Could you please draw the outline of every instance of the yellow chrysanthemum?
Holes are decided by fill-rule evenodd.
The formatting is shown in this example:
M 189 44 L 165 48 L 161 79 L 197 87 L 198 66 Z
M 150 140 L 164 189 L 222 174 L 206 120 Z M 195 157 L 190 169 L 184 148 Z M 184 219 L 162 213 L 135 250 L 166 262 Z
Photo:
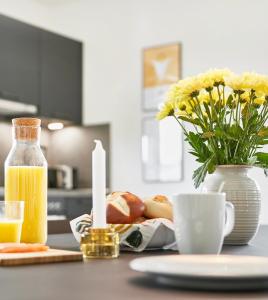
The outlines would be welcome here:
M 176 102 L 174 108 L 176 117 L 177 116 L 183 116 L 181 115 L 187 116 L 191 116 L 192 112 L 192 109 L 188 103 L 184 101 L 180 101 L 182 102 Z
M 210 97 L 209 93 L 205 91 L 205 92 L 200 93 L 200 96 L 199 94 L 198 98 L 201 104 L 202 103 L 209 103 L 210 101 Z
M 180 100 L 180 88 L 178 84 L 179 83 L 171 85 L 167 94 L 166 99 L 167 102 L 175 102 Z
M 226 76 L 233 74 L 227 69 L 214 69 L 202 74 L 196 75 L 198 76 L 188 77 L 180 81 L 171 87 L 167 96 L 167 100 L 178 101 L 189 101 L 194 98 L 203 90 L 208 88 L 212 88 L 217 83 L 224 83 Z
M 161 109 L 158 113 L 156 117 L 159 120 L 161 120 L 168 116 L 172 115 L 174 112 L 174 107 L 173 102 L 169 101 L 168 101 L 164 103 L 162 108 Z
M 245 91 L 244 93 L 240 95 L 240 103 L 243 103 L 241 104 L 245 103 L 249 103 L 250 101 L 250 93 L 249 91 Z
M 192 116 L 190 115 L 185 111 L 179 111 L 179 110 L 175 112 L 175 116 L 178 117 L 182 117 L 180 116 L 184 117 L 188 117 Z
M 202 74 L 199 74 L 198 77 L 201 83 L 203 89 L 212 88 L 215 84 L 224 83 L 225 83 L 225 78 L 231 75 L 232 73 L 230 70 L 226 69 L 212 69 Z
M 211 92 L 211 97 L 210 96 L 209 92 L 205 91 L 203 91 L 203 92 L 199 94 L 198 98 L 200 102 L 201 103 L 205 103 L 210 104 L 211 100 L 211 99 L 212 96 L 212 101 L 215 103 L 219 101 L 219 95 L 217 90 L 213 89 Z M 222 92 L 220 92 L 220 96 L 222 100 Z
M 192 76 L 194 77 L 189 77 L 185 79 L 179 81 L 178 84 L 179 97 L 181 101 L 188 101 L 193 98 L 193 93 L 197 92 L 198 93 L 202 88 L 202 84 L 197 76 Z
M 235 108 L 238 100 L 243 105 L 250 102 L 250 97 L 255 95 L 257 98 L 255 99 L 253 104 L 257 107 L 268 103 L 265 96 L 268 96 L 268 77 L 254 73 L 244 73 L 241 75 L 236 75 L 227 69 L 214 69 L 192 77 L 188 77 L 171 86 L 167 95 L 165 104 L 157 115 L 157 119 L 161 120 L 167 116 L 174 114 L 178 115 L 182 113 L 191 114 L 193 109 L 195 111 L 198 104 L 207 103 L 209 106 L 211 102 L 211 95 L 213 103 L 217 103 L 221 100 L 220 105 L 225 106 L 228 96 L 232 92 L 229 88 L 239 92 L 233 95 L 233 106 L 228 105 L 231 108 Z M 223 100 L 223 87 L 215 88 L 220 84 L 226 85 L 224 103 Z
M 256 97 L 258 98 L 254 99 L 254 104 L 260 105 L 260 106 L 264 104 L 266 102 L 265 97 Z
M 267 94 L 268 92 L 268 78 L 267 76 L 254 73 L 247 72 L 242 74 L 242 78 L 245 83 L 248 87 L 249 89 L 253 89 L 254 90 L 258 93 Z
M 263 75 L 258 74 L 251 72 L 247 72 L 240 75 L 232 75 L 226 78 L 226 84 L 234 90 L 243 90 L 241 91 L 250 90 L 254 90 L 258 93 L 264 94 L 268 94 L 268 77 Z
M 247 83 L 243 80 L 242 76 L 241 76 L 234 74 L 233 75 L 226 77 L 225 80 L 226 85 L 233 89 L 234 90 L 243 90 L 248 89 L 251 87 L 247 85 Z

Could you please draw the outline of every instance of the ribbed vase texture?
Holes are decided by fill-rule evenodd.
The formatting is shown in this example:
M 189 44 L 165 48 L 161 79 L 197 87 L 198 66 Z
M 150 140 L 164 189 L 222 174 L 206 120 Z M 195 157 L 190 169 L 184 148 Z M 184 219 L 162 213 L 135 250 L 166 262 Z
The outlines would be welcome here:
M 261 199 L 260 190 L 258 184 L 251 178 L 248 175 L 249 166 L 226 165 L 217 167 L 215 173 L 207 177 L 204 183 L 203 190 L 204 192 L 214 191 L 226 193 L 226 200 L 231 202 L 235 208 L 235 225 L 232 233 L 225 238 L 224 244 L 239 245 L 248 244 L 250 240 L 254 237 L 258 230 L 259 222 Z

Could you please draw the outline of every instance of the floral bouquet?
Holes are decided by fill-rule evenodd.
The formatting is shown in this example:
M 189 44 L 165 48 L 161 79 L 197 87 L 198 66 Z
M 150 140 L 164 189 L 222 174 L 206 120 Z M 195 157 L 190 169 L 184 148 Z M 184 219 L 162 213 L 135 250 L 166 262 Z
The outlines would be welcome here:
M 198 187 L 208 173 L 213 173 L 217 165 L 251 165 L 263 168 L 267 176 L 268 162 L 268 153 L 262 152 L 258 150 L 268 143 L 268 128 L 266 123 L 268 118 L 268 77 L 263 75 L 252 73 L 244 73 L 241 75 L 237 75 L 226 69 L 210 70 L 208 72 L 181 80 L 170 88 L 166 101 L 157 116 L 159 120 L 169 116 L 174 117 L 181 127 L 185 135 L 185 139 L 190 145 L 192 149 L 190 153 L 197 157 L 196 161 L 202 164 L 196 171 L 195 169 L 193 176 L 195 187 Z M 187 122 L 191 126 L 186 126 Z

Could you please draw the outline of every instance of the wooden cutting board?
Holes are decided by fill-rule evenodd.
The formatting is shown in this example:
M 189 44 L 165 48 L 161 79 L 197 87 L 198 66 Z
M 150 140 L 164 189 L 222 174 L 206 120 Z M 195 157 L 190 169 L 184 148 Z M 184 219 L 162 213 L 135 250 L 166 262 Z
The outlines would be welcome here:
M 83 258 L 82 253 L 73 251 L 62 250 L 54 249 L 50 249 L 47 251 L 42 252 L 22 253 L 4 253 L 0 254 L 0 266 L 11 266 L 31 264 L 52 263 L 58 262 L 77 261 L 81 261 Z

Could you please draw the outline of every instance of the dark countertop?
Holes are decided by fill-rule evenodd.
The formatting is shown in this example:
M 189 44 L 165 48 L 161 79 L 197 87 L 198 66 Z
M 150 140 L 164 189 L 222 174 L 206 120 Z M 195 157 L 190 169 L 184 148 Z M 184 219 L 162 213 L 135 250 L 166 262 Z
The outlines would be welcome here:
M 82 300 L 86 299 L 99 300 L 111 299 L 120 300 L 142 300 L 151 299 L 155 300 L 184 299 L 268 299 L 268 292 L 223 293 L 190 291 L 184 291 L 173 288 L 163 288 L 151 281 L 145 276 L 136 272 L 131 270 L 128 265 L 131 260 L 137 257 L 148 255 L 170 254 L 171 252 L 160 251 L 154 252 L 144 252 L 140 254 L 123 252 L 119 259 L 107 260 L 92 260 L 88 262 L 59 263 L 16 267 L 4 267 L 0 268 L 0 291 L 1 299 L 10 300 L 49 300 L 47 299 Z M 262 226 L 253 242 L 247 246 L 225 246 L 223 249 L 223 254 L 268 256 L 268 226 Z M 78 250 L 78 245 L 71 234 L 50 235 L 48 243 L 51 247 L 65 249 Z

